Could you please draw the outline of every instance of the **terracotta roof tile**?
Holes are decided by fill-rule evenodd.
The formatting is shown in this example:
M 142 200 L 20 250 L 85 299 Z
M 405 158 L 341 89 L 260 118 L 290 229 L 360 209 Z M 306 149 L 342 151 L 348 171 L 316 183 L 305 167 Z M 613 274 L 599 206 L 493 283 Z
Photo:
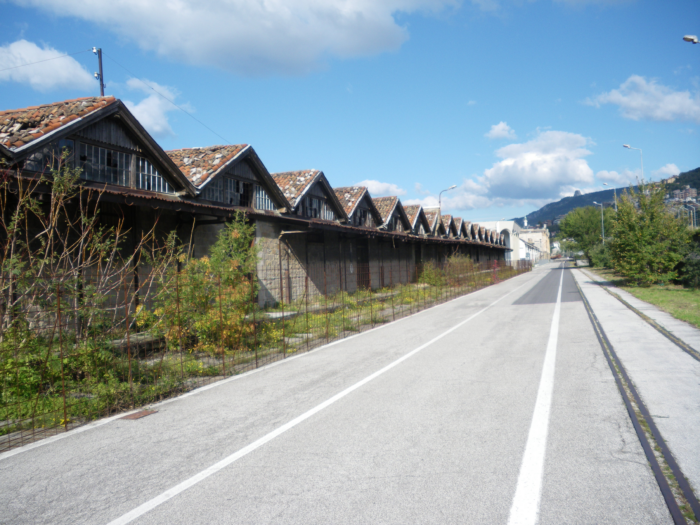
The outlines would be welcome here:
M 306 191 L 321 173 L 319 170 L 301 170 L 299 171 L 292 171 L 272 174 L 273 178 L 293 208 L 295 209 L 300 199 Z
M 415 227 L 416 221 L 418 217 L 421 210 L 421 205 L 409 205 L 403 207 L 409 219 L 412 228 Z
M 236 145 L 219 145 L 197 148 L 186 148 L 167 151 L 165 152 L 192 184 L 199 188 L 209 180 L 227 164 L 246 148 L 248 144 L 240 144 Z
M 388 197 L 374 198 L 372 199 L 380 214 L 382 218 L 383 223 L 386 223 L 390 217 L 398 202 L 398 197 L 394 196 Z
M 16 149 L 37 139 L 48 133 L 89 114 L 117 102 L 116 98 L 111 97 L 91 97 L 69 100 L 38 106 L 34 106 L 20 109 L 0 111 L 0 144 L 9 149 Z
M 439 216 L 439 210 L 436 208 L 432 209 L 424 209 L 424 211 L 429 222 L 432 231 L 435 231 L 435 228 L 437 220 Z
M 452 216 L 450 215 L 442 215 L 441 218 L 442 223 L 446 231 L 449 233 L 450 229 L 450 224 L 452 220 Z
M 469 221 L 464 221 L 462 227 L 464 231 L 465 229 L 465 234 L 466 238 L 471 239 L 472 237 L 471 226 L 471 222 Z
M 350 216 L 359 202 L 367 191 L 367 188 L 362 186 L 354 186 L 350 187 L 346 187 L 334 188 L 334 191 L 337 197 L 344 209 L 347 215 Z

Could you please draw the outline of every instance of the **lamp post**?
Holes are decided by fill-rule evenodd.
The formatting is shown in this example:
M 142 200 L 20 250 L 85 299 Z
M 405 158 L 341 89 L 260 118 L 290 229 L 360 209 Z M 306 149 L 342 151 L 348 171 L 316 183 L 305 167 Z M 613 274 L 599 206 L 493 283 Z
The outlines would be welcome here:
M 616 188 L 613 188 L 614 192 L 614 196 L 615 210 L 617 213 L 617 205 L 616 192 Z M 604 186 L 608 186 L 608 183 L 603 183 Z
M 632 147 L 631 146 L 627 144 L 623 144 L 623 147 L 629 149 L 636 150 L 640 151 L 641 167 L 642 175 L 642 181 L 644 180 L 643 161 L 643 154 L 641 149 Z
M 698 37 L 694 35 L 685 35 L 683 38 L 684 41 L 689 42 L 694 44 L 698 44 L 699 42 Z
M 448 188 L 444 190 L 442 190 L 439 194 L 439 205 L 440 215 L 441 213 L 441 194 L 444 192 L 452 190 L 456 188 L 456 185 L 453 185 Z
M 602 235 L 602 239 L 603 245 L 605 244 L 604 229 L 604 219 L 603 204 L 600 204 L 594 201 L 593 204 L 597 205 L 601 207 L 601 223 Z

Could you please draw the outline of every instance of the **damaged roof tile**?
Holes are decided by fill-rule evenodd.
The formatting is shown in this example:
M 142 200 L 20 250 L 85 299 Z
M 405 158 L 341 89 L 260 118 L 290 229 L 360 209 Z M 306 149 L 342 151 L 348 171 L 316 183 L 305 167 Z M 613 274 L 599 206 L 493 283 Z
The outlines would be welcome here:
M 199 188 L 246 148 L 248 144 L 240 144 L 236 145 L 219 145 L 196 148 L 186 148 L 166 151 L 166 153 L 180 170 L 188 179 L 194 185 Z
M 0 144 L 11 150 L 15 150 L 41 137 L 50 132 L 68 124 L 93 112 L 113 104 L 118 100 L 109 95 L 108 97 L 88 97 L 62 101 L 44 105 L 11 110 L 0 111 Z
M 334 188 L 334 191 L 337 197 L 344 209 L 347 215 L 350 216 L 359 202 L 367 191 L 367 188 L 362 186 L 354 186 L 350 187 L 346 187 Z
M 272 174 L 272 177 L 283 193 L 289 202 L 292 208 L 296 208 L 297 205 L 305 192 L 322 172 L 313 169 L 311 170 L 304 170 L 276 173 Z
M 398 197 L 394 196 L 374 198 L 372 200 L 379 212 L 382 218 L 383 223 L 387 223 L 398 202 Z

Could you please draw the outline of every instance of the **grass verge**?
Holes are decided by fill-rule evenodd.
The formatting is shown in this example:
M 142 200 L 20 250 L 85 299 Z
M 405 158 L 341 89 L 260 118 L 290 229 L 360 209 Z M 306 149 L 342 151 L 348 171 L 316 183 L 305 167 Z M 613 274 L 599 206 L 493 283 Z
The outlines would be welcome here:
M 641 300 L 656 306 L 678 319 L 688 322 L 700 329 L 700 289 L 693 290 L 677 285 L 654 285 L 647 287 L 641 287 L 632 285 L 625 279 L 610 269 L 586 268 L 609 281 L 615 286 L 630 293 Z

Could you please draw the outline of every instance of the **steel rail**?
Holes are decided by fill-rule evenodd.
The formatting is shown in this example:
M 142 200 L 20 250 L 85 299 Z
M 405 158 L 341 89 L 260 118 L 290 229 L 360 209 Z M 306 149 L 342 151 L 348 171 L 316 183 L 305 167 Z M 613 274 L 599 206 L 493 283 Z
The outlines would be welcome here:
M 690 506 L 696 518 L 700 517 L 700 506 L 686 478 L 662 437 L 646 406 L 643 402 L 620 360 L 579 284 L 574 280 L 602 349 L 615 380 L 645 454 L 654 474 L 670 513 L 676 525 L 686 525 L 687 522 L 681 511 L 677 501 L 656 457 L 648 438 L 641 425 L 622 380 L 624 380 L 641 414 L 641 418 L 647 425 L 659 448 L 660 452 L 671 471 L 683 495 Z

